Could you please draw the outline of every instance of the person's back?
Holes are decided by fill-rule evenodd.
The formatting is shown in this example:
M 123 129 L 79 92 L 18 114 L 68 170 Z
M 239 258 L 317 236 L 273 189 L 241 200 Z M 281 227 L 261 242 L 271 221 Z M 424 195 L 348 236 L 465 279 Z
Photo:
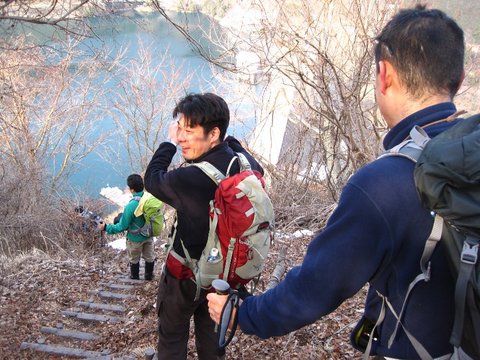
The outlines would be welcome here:
M 363 331 L 374 326 L 382 309 L 386 311 L 385 318 L 378 330 L 378 340 L 373 342 L 372 352 L 397 358 L 418 358 L 416 350 L 412 347 L 406 332 L 400 327 L 390 349 L 388 343 L 398 321 L 384 301 L 389 301 L 398 315 L 401 311 L 409 285 L 420 272 L 420 260 L 426 241 L 432 229 L 433 218 L 429 210 L 422 207 L 419 201 L 412 175 L 414 164 L 410 159 L 398 157 L 387 157 L 367 165 L 351 178 L 343 192 L 339 207 L 345 202 L 351 212 L 363 211 L 366 216 L 363 220 L 363 232 L 377 238 L 373 241 L 366 241 L 364 250 L 355 255 L 361 258 L 353 271 L 358 272 L 358 266 L 363 266 L 370 260 L 379 267 L 368 275 L 370 286 L 364 316 L 352 333 L 352 342 L 357 349 L 364 351 L 369 339 L 369 334 Z M 438 246 L 431 259 L 432 276 L 429 282 L 419 282 L 410 295 L 402 317 L 402 324 L 423 346 L 432 351 L 432 356 L 437 357 L 451 352 L 449 341 L 454 315 L 454 280 L 449 269 L 444 247 Z M 422 122 L 416 124 L 424 125 L 451 115 L 455 110 L 452 104 L 445 103 L 427 108 Z M 409 128 L 402 129 L 395 127 L 390 132 L 384 143 L 387 149 L 397 144 L 393 140 L 396 136 L 408 138 Z M 453 124 L 441 123 L 427 128 L 432 137 Z M 361 236 L 357 241 L 364 242 Z M 359 205 L 352 208 L 353 203 Z
M 413 335 L 434 358 L 448 355 L 453 351 L 449 341 L 454 315 L 454 281 L 449 271 L 443 248 L 438 245 L 431 259 L 431 281 L 418 283 L 408 299 L 396 332 L 397 320 L 393 312 L 399 315 L 410 284 L 420 271 L 420 258 L 433 224 L 433 217 L 419 202 L 413 180 L 414 164 L 409 159 L 398 157 L 386 157 L 377 160 L 359 170 L 349 181 L 343 190 L 337 208 L 330 218 L 324 230 L 311 241 L 302 265 L 291 270 L 277 287 L 260 296 L 247 298 L 239 308 L 239 325 L 245 333 L 266 337 L 282 335 L 313 322 L 337 308 L 343 301 L 358 292 L 366 282 L 370 284 L 363 317 L 352 333 L 352 343 L 358 350 L 365 351 L 371 338 L 370 354 L 402 359 L 420 358 L 407 333 Z M 376 101 L 390 130 L 384 141 L 384 149 L 389 149 L 406 139 L 413 125 L 422 126 L 431 137 L 453 125 L 445 119 L 455 117 L 456 109 L 452 100 L 463 80 L 464 40 L 462 31 L 455 22 L 439 11 L 419 8 L 400 11 L 392 19 L 377 38 L 375 57 L 377 70 L 376 81 Z M 223 300 L 214 294 L 209 294 L 210 312 L 217 322 Z

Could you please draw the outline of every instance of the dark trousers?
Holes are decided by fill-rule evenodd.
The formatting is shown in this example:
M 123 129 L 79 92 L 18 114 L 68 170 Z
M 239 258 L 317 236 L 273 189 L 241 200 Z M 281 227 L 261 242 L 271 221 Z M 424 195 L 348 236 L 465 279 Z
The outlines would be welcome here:
M 208 303 L 206 299 L 206 291 L 202 290 L 199 301 L 194 301 L 196 290 L 196 285 L 191 279 L 179 280 L 171 276 L 165 268 L 162 274 L 160 281 L 157 299 L 158 323 L 158 335 L 157 354 L 158 360 L 185 360 L 187 357 L 187 345 L 189 337 L 190 320 L 193 315 L 195 330 L 195 341 L 199 360 L 213 360 L 217 359 L 216 353 L 217 341 L 217 335 L 214 330 L 215 326 L 208 313 Z

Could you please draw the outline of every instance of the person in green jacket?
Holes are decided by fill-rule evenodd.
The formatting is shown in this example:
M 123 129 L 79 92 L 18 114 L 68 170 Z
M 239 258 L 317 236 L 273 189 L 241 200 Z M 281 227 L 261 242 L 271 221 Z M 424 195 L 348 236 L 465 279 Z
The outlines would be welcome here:
M 130 265 L 131 279 L 139 279 L 139 269 L 141 256 L 143 256 L 145 263 L 145 280 L 152 280 L 154 267 L 154 251 L 153 238 L 144 236 L 137 232 L 146 222 L 143 216 L 136 217 L 134 213 L 144 192 L 144 185 L 142 177 L 137 174 L 130 174 L 127 179 L 127 185 L 133 197 L 125 207 L 121 216 L 118 222 L 114 224 L 110 224 L 102 223 L 98 226 L 100 230 L 105 231 L 109 234 L 116 234 L 128 230 L 127 235 L 126 247 Z

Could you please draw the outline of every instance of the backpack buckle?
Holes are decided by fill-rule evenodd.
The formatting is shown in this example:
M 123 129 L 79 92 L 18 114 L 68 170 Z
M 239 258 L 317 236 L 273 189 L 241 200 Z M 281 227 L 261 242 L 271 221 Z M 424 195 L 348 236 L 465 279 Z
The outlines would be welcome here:
M 471 244 L 464 240 L 463 247 L 461 254 L 461 261 L 464 263 L 473 265 L 476 264 L 478 257 L 478 253 L 479 245 L 478 243 L 472 244 Z

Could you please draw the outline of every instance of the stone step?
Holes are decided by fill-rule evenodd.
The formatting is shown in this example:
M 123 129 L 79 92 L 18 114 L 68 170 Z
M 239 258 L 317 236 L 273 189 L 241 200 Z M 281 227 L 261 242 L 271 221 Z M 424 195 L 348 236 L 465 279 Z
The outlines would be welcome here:
M 66 330 L 61 328 L 57 328 L 47 327 L 43 326 L 40 330 L 42 333 L 51 334 L 62 337 L 66 337 L 75 339 L 80 340 L 95 340 L 101 338 L 97 335 L 92 333 L 73 330 Z
M 147 360 L 153 360 L 155 356 L 155 360 L 157 358 L 156 353 L 156 351 L 152 348 L 147 348 L 145 351 L 144 355 L 144 359 Z
M 107 287 L 111 289 L 126 290 L 130 290 L 136 288 L 132 285 L 118 284 L 110 282 L 111 283 L 100 283 L 100 286 Z
M 134 297 L 133 295 L 128 294 L 118 293 L 100 290 L 93 290 L 88 292 L 90 293 L 88 294 L 94 294 L 99 296 L 103 298 L 112 299 L 122 299 L 122 300 L 126 299 L 130 299 Z
M 116 323 L 123 321 L 123 319 L 122 318 L 106 315 L 102 315 L 82 312 L 75 309 L 73 310 L 65 310 L 60 312 L 65 316 L 74 317 L 80 320 L 91 321 L 105 322 Z
M 107 350 L 100 352 L 62 346 L 58 346 L 43 344 L 25 342 L 21 342 L 20 350 L 25 350 L 29 349 L 31 350 L 53 354 L 62 356 L 66 356 L 82 358 L 94 358 L 100 360 L 109 360 L 113 358 L 110 354 L 110 351 Z
M 88 307 L 86 308 L 92 309 L 105 310 L 115 312 L 124 313 L 126 310 L 124 306 L 118 305 L 100 303 L 88 302 L 78 301 L 74 304 L 77 306 Z
M 143 279 L 137 280 L 131 279 L 127 276 L 119 276 L 117 279 L 117 281 L 125 283 L 135 285 L 142 284 L 146 281 Z

